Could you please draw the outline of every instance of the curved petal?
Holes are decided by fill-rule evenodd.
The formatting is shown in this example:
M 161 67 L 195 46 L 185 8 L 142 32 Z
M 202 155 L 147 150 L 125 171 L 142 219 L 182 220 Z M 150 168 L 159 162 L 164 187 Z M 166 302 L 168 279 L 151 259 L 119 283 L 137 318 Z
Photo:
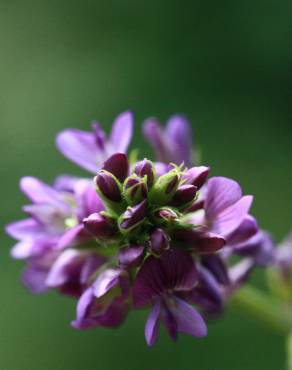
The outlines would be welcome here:
M 95 173 L 98 171 L 104 160 L 104 152 L 100 150 L 96 142 L 96 139 L 93 133 L 80 130 L 76 129 L 67 129 L 58 134 L 56 139 L 56 143 L 57 147 L 62 154 L 67 158 L 90 172 Z
M 96 191 L 94 181 L 85 179 L 81 179 L 76 181 L 73 188 L 76 200 L 77 206 L 77 216 L 80 222 L 91 214 L 104 210 L 104 206 L 102 200 L 98 195 Z
M 211 228 L 213 232 L 217 233 L 223 236 L 227 236 L 228 235 L 238 228 L 243 221 L 246 217 L 249 211 L 252 204 L 253 198 L 252 196 L 245 196 L 241 198 L 241 199 L 231 206 L 227 208 L 219 214 L 212 224 Z
M 69 192 L 73 192 L 75 184 L 78 181 L 82 179 L 80 178 L 69 175 L 59 175 L 61 176 L 57 176 L 53 184 L 54 189 L 58 190 L 56 191 Z
M 17 240 L 26 239 L 32 240 L 46 235 L 45 231 L 42 225 L 40 224 L 35 220 L 31 218 L 30 218 L 18 221 L 6 225 L 5 229 L 8 234 Z
M 165 280 L 164 284 L 166 288 L 172 289 L 176 291 L 186 291 L 192 289 L 198 281 L 198 275 L 197 271 L 196 266 L 192 257 L 189 253 L 175 249 L 171 249 L 164 252 L 161 257 L 161 267 L 163 271 L 164 280 Z
M 170 145 L 174 145 L 173 156 L 172 160 L 174 160 L 178 164 L 184 163 L 187 166 L 191 166 L 192 162 L 192 132 L 190 124 L 186 118 L 182 115 L 175 115 L 170 117 L 167 123 L 165 133 L 167 137 L 170 142 Z
M 247 240 L 257 233 L 259 229 L 258 228 L 257 222 L 255 218 L 249 215 L 247 215 L 242 222 L 238 228 L 227 237 L 227 246 L 236 247 L 236 245 L 240 244 Z
M 99 324 L 97 322 L 95 318 L 90 317 L 90 311 L 95 299 L 92 287 L 89 287 L 88 289 L 84 291 L 79 300 L 77 304 L 76 315 L 76 320 L 75 320 L 71 322 L 71 326 L 78 329 L 87 329 L 95 327 Z
M 146 120 L 143 124 L 143 133 L 153 148 L 156 154 L 157 160 L 161 162 L 164 162 L 169 163 L 171 160 L 171 154 L 168 146 L 165 139 L 164 134 L 164 133 L 161 128 L 158 121 L 154 118 L 151 118 Z
M 78 251 L 73 249 L 68 249 L 63 252 L 57 259 L 52 266 L 49 272 L 46 280 L 46 284 L 51 287 L 57 287 L 65 283 L 70 275 L 73 275 L 78 270 L 80 270 L 81 263 L 84 258 L 84 253 Z
M 83 225 L 82 224 L 74 227 L 65 232 L 59 240 L 57 246 L 58 249 L 62 249 L 67 247 L 76 245 L 85 241 L 90 238 L 90 237 L 89 233 L 85 230 Z
M 48 273 L 47 269 L 42 268 L 33 266 L 29 267 L 27 267 L 23 272 L 22 277 L 22 281 L 25 286 L 33 293 L 38 294 L 46 292 L 48 288 L 45 282 L 46 281 L 47 273 Z
M 207 186 L 207 191 L 205 203 L 206 216 L 209 221 L 213 221 L 218 215 L 220 213 L 232 205 L 239 200 L 242 196 L 242 192 L 240 187 L 238 183 L 228 178 L 222 177 L 213 177 L 208 181 Z
M 149 346 L 153 346 L 156 342 L 158 338 L 159 334 L 159 318 L 161 309 L 161 305 L 160 300 L 157 300 L 153 306 L 147 320 L 145 327 L 145 338 L 148 345 Z
M 110 141 L 113 147 L 114 151 L 119 152 L 125 153 L 127 150 L 131 140 L 133 132 L 133 116 L 132 112 L 124 112 L 119 115 L 114 121 L 110 137 Z
M 62 205 L 64 206 L 64 202 L 62 200 L 60 193 L 50 186 L 38 179 L 33 177 L 23 177 L 20 181 L 20 187 L 23 193 L 34 203 L 41 203 L 54 204 L 59 206 Z
M 93 284 L 93 290 L 95 297 L 99 298 L 103 296 L 115 287 L 119 287 L 123 279 L 126 279 L 126 274 L 124 270 L 117 268 L 108 268 L 100 274 Z
M 200 314 L 196 311 L 194 307 L 182 300 L 177 297 L 173 297 L 174 304 L 168 306 L 168 307 L 175 318 L 177 325 L 177 330 L 184 333 L 189 334 L 196 337 L 205 337 L 207 334 L 207 327 L 203 319 Z

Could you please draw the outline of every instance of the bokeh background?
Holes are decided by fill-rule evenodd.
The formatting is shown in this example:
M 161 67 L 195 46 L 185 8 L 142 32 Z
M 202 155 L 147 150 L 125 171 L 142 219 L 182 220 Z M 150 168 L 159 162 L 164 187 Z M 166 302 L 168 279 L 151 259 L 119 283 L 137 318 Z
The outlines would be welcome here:
M 157 116 L 163 121 L 174 112 L 185 112 L 192 122 L 195 141 L 202 150 L 204 163 L 212 165 L 213 173 L 233 177 L 242 183 L 245 192 L 255 194 L 254 214 L 260 219 L 262 227 L 269 229 L 278 241 L 292 227 L 291 176 L 292 150 L 292 108 L 291 39 L 292 35 L 291 4 L 290 0 L 226 0 L 158 1 L 127 0 L 121 1 L 99 0 L 66 1 L 54 0 L 0 0 L 0 104 L 1 224 L 22 217 L 20 207 L 25 201 L 18 189 L 19 177 L 30 174 L 51 182 L 57 173 L 83 173 L 56 152 L 54 141 L 56 133 L 66 127 L 88 128 L 92 119 L 99 119 L 108 130 L 115 115 L 130 108 L 136 113 L 136 133 L 133 144 L 143 153 L 151 154 L 141 135 L 141 122 L 148 116 Z M 33 297 L 20 285 L 19 276 L 23 263 L 10 260 L 9 250 L 13 242 L 1 232 L 0 269 L 1 300 L 0 305 L 0 370 L 193 370 L 280 370 L 284 368 L 284 338 L 231 308 L 221 320 L 209 324 L 209 337 L 201 341 L 182 335 L 178 344 L 173 344 L 163 332 L 155 349 L 147 348 L 142 335 L 147 312 L 132 313 L 122 328 L 116 331 L 99 329 L 87 332 L 74 331 L 68 324 L 75 314 L 75 301 L 53 293 Z M 261 271 L 253 280 L 261 280 Z

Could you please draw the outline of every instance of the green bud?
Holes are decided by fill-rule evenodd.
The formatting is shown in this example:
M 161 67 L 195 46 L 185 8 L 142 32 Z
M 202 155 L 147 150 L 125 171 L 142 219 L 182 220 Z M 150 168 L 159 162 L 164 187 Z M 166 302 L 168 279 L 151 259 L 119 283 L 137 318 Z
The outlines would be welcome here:
M 175 168 L 167 173 L 161 176 L 157 179 L 149 193 L 149 199 L 152 204 L 163 205 L 167 204 L 173 197 L 179 185 L 180 181 L 180 172 L 179 168 Z
M 127 203 L 127 204 L 131 205 L 135 205 L 139 203 L 143 200 L 147 198 L 147 177 L 141 178 L 135 174 L 133 174 L 133 175 L 127 178 L 124 183 L 123 190 L 123 196 Z

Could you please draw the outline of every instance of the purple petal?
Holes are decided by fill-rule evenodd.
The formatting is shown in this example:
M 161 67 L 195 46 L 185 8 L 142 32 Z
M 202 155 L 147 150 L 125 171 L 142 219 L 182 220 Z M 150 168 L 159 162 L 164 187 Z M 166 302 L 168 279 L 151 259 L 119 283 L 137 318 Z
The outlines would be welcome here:
M 157 177 L 159 177 L 165 174 L 170 171 L 172 167 L 168 164 L 161 162 L 155 162 L 155 170 Z
M 213 273 L 213 274 L 221 284 L 226 285 L 229 283 L 228 273 L 227 271 L 227 267 L 220 256 L 218 254 L 214 255 L 203 256 L 201 260 L 202 264 L 210 271 Z
M 71 323 L 72 327 L 79 329 L 86 329 L 94 327 L 98 325 L 97 321 L 89 316 L 91 307 L 95 299 L 92 287 L 89 287 L 81 296 L 78 302 L 76 312 L 76 320 L 72 321 Z
M 67 247 L 72 246 L 71 247 L 82 243 L 90 239 L 90 236 L 82 224 L 81 224 L 72 228 L 65 232 L 59 240 L 57 247 L 59 249 L 63 249 Z
M 260 230 L 260 231 L 253 236 L 251 238 L 240 244 L 237 244 L 233 249 L 234 252 L 242 256 L 252 257 L 255 263 L 261 266 L 267 266 L 273 263 L 275 258 L 275 249 L 274 244 L 269 234 Z
M 122 269 L 114 268 L 108 268 L 100 274 L 93 284 L 93 292 L 95 296 L 95 297 L 99 298 L 109 292 L 109 291 L 120 283 L 120 278 L 123 276 L 124 272 Z
M 160 300 L 157 300 L 153 306 L 151 311 L 148 317 L 145 327 L 145 336 L 148 346 L 153 346 L 156 342 L 158 338 L 159 332 L 159 318 L 161 309 L 161 305 Z
M 147 206 L 147 200 L 143 201 L 137 205 L 132 207 L 128 207 L 127 209 L 122 216 L 120 225 L 122 229 L 128 229 L 133 227 L 141 222 L 145 217 Z
M 45 226 L 46 230 L 50 233 L 58 235 L 64 231 L 65 227 L 64 221 L 69 215 L 69 209 L 62 208 L 58 208 L 54 205 L 48 204 L 30 204 L 32 205 L 27 205 L 23 207 L 24 211 L 35 219 L 40 223 Z
M 48 270 L 44 268 L 32 266 L 28 267 L 23 271 L 22 276 L 22 280 L 24 285 L 33 293 L 38 294 L 43 293 L 48 290 L 48 288 L 46 284 L 46 281 Z
M 62 200 L 60 193 L 50 186 L 47 185 L 38 179 L 33 177 L 23 177 L 20 182 L 20 188 L 30 200 L 34 203 L 40 203 L 44 204 L 44 203 L 61 206 L 64 206 L 64 202 Z
M 95 136 L 93 133 L 80 130 L 76 129 L 67 129 L 58 134 L 56 140 L 56 144 L 61 153 L 70 160 L 74 162 L 83 168 L 93 173 L 96 173 L 102 164 L 104 160 L 104 152 L 100 150 L 96 142 Z
M 222 292 L 219 283 L 216 279 L 214 275 L 207 269 L 202 266 L 200 266 L 199 271 L 199 285 L 198 289 L 205 295 L 211 298 L 211 300 L 218 304 L 222 303 Z
M 223 248 L 225 244 L 225 239 L 220 235 L 214 233 L 208 232 L 199 232 L 195 230 L 191 230 L 187 229 L 185 230 L 181 229 L 173 230 L 173 242 L 179 247 L 187 249 L 192 249 L 200 253 L 204 254 L 213 253 Z
M 113 125 L 110 138 L 110 141 L 113 147 L 114 151 L 119 152 L 125 153 L 127 150 L 130 143 L 132 137 L 133 127 L 133 114 L 130 112 L 124 112 L 119 115 L 114 122 Z
M 122 299 L 117 299 L 112 302 L 105 312 L 101 313 L 96 319 L 99 326 L 102 326 L 111 328 L 115 328 L 121 325 L 124 321 L 129 311 L 129 303 L 128 303 Z
M 76 182 L 80 180 L 80 178 L 69 175 L 59 175 L 55 180 L 53 186 L 57 191 L 68 192 L 73 192 L 74 188 Z
M 227 237 L 227 245 L 232 247 L 244 242 L 250 238 L 257 233 L 258 229 L 258 226 L 255 218 L 249 215 L 247 215 L 237 229 Z
M 19 221 L 17 221 L 7 225 L 5 229 L 8 234 L 14 238 L 18 240 L 25 239 L 29 239 L 29 240 L 38 238 L 46 235 L 45 231 L 42 225 L 40 224 L 35 220 L 31 218 L 30 218 Z
M 205 323 L 203 319 L 199 313 L 189 304 L 182 300 L 176 297 L 173 297 L 174 303 L 169 307 L 172 313 L 176 320 L 177 326 L 178 331 L 197 337 L 205 337 L 207 334 L 207 328 Z
M 135 307 L 141 307 L 151 302 L 155 298 L 170 290 L 181 291 L 191 290 L 197 282 L 197 271 L 193 259 L 188 253 L 174 249 L 166 251 L 159 260 L 158 258 L 152 256 L 148 257 L 137 274 L 133 289 L 133 296 Z
M 153 118 L 146 120 L 143 124 L 143 133 L 150 143 L 155 151 L 158 161 L 163 162 L 169 163 L 171 155 L 168 146 L 164 137 L 164 134 L 157 120 Z
M 186 166 L 190 166 L 192 162 L 192 132 L 190 124 L 184 116 L 180 115 L 175 115 L 169 118 L 167 123 L 165 132 L 166 136 L 170 141 L 170 145 L 174 143 L 175 147 L 173 152 L 173 156 L 172 160 L 173 160 L 178 164 L 184 163 Z
M 84 258 L 84 253 L 72 249 L 68 249 L 63 252 L 57 259 L 52 266 L 50 270 L 46 280 L 46 284 L 50 287 L 57 287 L 67 282 L 68 276 L 70 276 L 70 271 L 76 270 L 80 270 L 80 263 Z
M 142 245 L 137 245 L 131 246 L 133 245 L 125 247 L 124 247 L 119 250 L 119 255 L 118 257 L 120 266 L 124 267 L 133 266 L 137 266 L 142 262 L 144 255 L 144 246 Z
M 55 248 L 57 244 L 58 240 L 58 239 L 54 238 L 50 238 L 48 237 L 44 239 L 29 240 L 25 240 L 21 241 L 14 246 L 11 251 L 11 255 L 13 258 L 20 259 L 25 259 L 31 257 L 41 256 L 49 250 L 51 250 Z
M 254 262 L 251 258 L 247 258 L 242 260 L 229 269 L 229 276 L 232 283 L 233 290 L 239 288 L 241 284 L 245 282 L 248 278 L 254 266 Z
M 208 220 L 213 221 L 218 215 L 220 213 L 238 201 L 242 196 L 242 192 L 240 186 L 234 181 L 230 179 L 222 177 L 213 177 L 208 181 L 207 186 L 207 191 L 205 203 L 206 216 Z
M 188 170 L 183 176 L 182 178 L 185 182 L 183 183 L 196 186 L 198 189 L 202 187 L 206 180 L 208 176 L 210 169 L 211 168 L 203 166 L 199 166 L 197 167 L 193 167 Z
M 81 179 L 75 183 L 74 190 L 77 206 L 77 215 L 80 222 L 86 217 L 88 217 L 90 214 L 104 210 L 104 206 L 102 201 L 98 195 L 95 188 L 94 183 L 92 180 Z
M 184 291 L 192 289 L 197 282 L 198 278 L 197 270 L 194 262 L 192 257 L 189 253 L 182 251 L 174 249 L 170 249 L 163 253 L 160 259 L 164 277 L 165 281 L 165 286 L 176 291 Z
M 226 236 L 230 234 L 237 229 L 246 217 L 249 211 L 252 204 L 253 198 L 252 196 L 245 196 L 241 198 L 241 199 L 231 206 L 227 208 L 219 214 L 212 224 L 212 231 L 221 235 Z

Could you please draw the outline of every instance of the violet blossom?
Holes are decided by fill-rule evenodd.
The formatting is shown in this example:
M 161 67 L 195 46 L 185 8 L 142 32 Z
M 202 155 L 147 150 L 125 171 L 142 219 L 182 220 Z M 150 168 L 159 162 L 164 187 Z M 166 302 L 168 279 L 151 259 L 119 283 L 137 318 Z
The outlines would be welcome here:
M 93 133 L 76 130 L 65 130 L 57 136 L 57 146 L 65 156 L 80 166 L 95 174 L 93 181 L 64 175 L 57 178 L 53 186 L 49 186 L 34 178 L 24 178 L 21 182 L 21 189 L 33 203 L 23 208 L 30 218 L 7 225 L 7 233 L 19 241 L 12 250 L 12 257 L 25 259 L 28 263 L 23 278 L 26 285 L 37 293 L 53 287 L 63 294 L 73 295 L 78 298 L 76 317 L 72 322 L 73 328 L 86 329 L 101 326 L 116 327 L 122 324 L 131 309 L 147 308 L 150 312 L 145 328 L 145 338 L 150 347 L 158 340 L 160 322 L 164 324 L 171 338 L 176 341 L 179 331 L 199 338 L 207 335 L 206 319 L 212 314 L 222 312 L 227 300 L 241 285 L 256 265 L 266 266 L 273 262 L 274 254 L 273 243 L 267 234 L 259 229 L 256 221 L 250 214 L 253 197 L 242 193 L 240 186 L 233 180 L 222 177 L 208 178 L 210 170 L 208 166 L 192 166 L 191 128 L 183 116 L 177 115 L 170 118 L 165 129 L 161 128 L 155 119 L 144 122 L 144 133 L 154 148 L 158 163 L 145 159 L 130 163 L 126 153 L 132 134 L 133 116 L 127 112 L 117 116 L 109 140 L 99 124 L 93 124 Z M 232 257 L 238 255 L 239 262 L 233 264 Z

